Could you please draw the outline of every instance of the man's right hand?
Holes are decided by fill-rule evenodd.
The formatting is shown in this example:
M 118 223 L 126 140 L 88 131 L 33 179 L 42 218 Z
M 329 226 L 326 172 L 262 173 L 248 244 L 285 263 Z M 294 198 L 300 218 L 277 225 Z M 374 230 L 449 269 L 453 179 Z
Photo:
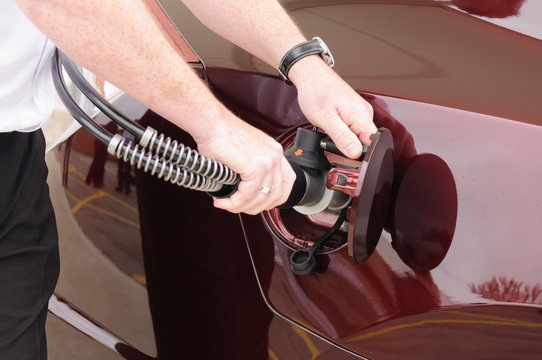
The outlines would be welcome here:
M 280 205 L 288 199 L 295 179 L 295 174 L 283 154 L 282 146 L 273 139 L 261 131 L 251 126 L 228 111 L 223 110 L 223 120 L 205 136 L 196 140 L 198 144 L 198 150 L 203 154 L 220 161 L 239 174 L 241 179 L 238 189 L 230 198 L 214 199 L 214 206 L 235 213 L 245 213 L 254 215 L 264 210 L 270 209 Z M 267 194 L 259 190 L 261 186 L 271 188 L 271 192 Z

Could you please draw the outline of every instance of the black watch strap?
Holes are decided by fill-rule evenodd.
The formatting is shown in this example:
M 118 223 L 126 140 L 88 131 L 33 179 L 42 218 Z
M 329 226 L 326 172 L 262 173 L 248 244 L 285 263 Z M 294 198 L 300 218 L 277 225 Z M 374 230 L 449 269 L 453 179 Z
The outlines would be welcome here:
M 279 74 L 286 84 L 293 85 L 293 84 L 288 77 L 288 73 L 291 67 L 299 60 L 307 56 L 315 54 L 320 54 L 324 60 L 330 67 L 334 67 L 334 59 L 325 43 L 318 37 L 316 37 L 309 41 L 303 42 L 295 46 L 285 54 L 280 63 L 278 70 Z

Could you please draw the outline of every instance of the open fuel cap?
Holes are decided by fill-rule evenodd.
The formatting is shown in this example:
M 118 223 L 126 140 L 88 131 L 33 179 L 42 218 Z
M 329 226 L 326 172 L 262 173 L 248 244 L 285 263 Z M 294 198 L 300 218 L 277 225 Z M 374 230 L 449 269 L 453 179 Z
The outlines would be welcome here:
M 452 172 L 444 160 L 433 154 L 420 154 L 415 157 L 408 166 L 399 184 L 393 210 L 394 225 L 391 230 L 392 240 L 392 245 L 402 260 L 410 267 L 415 270 L 425 272 L 431 270 L 440 264 L 446 255 L 451 244 L 455 231 L 458 205 L 456 184 Z
M 394 145 L 391 133 L 388 129 L 382 128 L 371 136 L 371 144 L 363 161 L 360 169 L 359 178 L 353 195 L 352 204 L 347 215 L 350 226 L 348 233 L 348 253 L 353 261 L 360 264 L 365 262 L 371 255 L 376 247 L 387 218 L 394 174 L 393 169 L 393 153 Z

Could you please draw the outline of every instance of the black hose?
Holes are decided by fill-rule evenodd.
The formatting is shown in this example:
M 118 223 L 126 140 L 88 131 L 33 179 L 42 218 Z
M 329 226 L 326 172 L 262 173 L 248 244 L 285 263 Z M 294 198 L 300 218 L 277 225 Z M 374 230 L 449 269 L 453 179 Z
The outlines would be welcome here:
M 124 129 L 131 133 L 139 141 L 144 133 L 144 128 L 138 124 L 127 118 L 119 111 L 102 97 L 88 82 L 76 67 L 73 61 L 63 53 L 61 51 L 57 50 L 62 65 L 73 82 L 86 97 L 99 109 L 108 117 Z
M 54 56 L 54 60 L 52 63 L 53 70 L 52 72 L 54 84 L 57 92 L 60 98 L 72 116 L 88 131 L 101 142 L 106 145 L 108 145 L 112 138 L 112 134 L 106 130 L 86 114 L 77 104 L 69 93 L 66 87 L 61 70 L 59 54 L 58 50 L 56 50 Z

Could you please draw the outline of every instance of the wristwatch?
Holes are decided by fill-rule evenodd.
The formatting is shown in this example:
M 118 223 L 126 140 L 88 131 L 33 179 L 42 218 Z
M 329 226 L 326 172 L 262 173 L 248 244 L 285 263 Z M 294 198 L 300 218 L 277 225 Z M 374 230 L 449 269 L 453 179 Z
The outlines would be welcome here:
M 327 45 L 318 37 L 314 37 L 312 40 L 301 43 L 295 46 L 286 53 L 282 59 L 278 68 L 279 76 L 289 85 L 293 85 L 293 84 L 288 77 L 288 73 L 292 65 L 304 57 L 315 54 L 319 54 L 330 67 L 334 67 L 334 59 Z

